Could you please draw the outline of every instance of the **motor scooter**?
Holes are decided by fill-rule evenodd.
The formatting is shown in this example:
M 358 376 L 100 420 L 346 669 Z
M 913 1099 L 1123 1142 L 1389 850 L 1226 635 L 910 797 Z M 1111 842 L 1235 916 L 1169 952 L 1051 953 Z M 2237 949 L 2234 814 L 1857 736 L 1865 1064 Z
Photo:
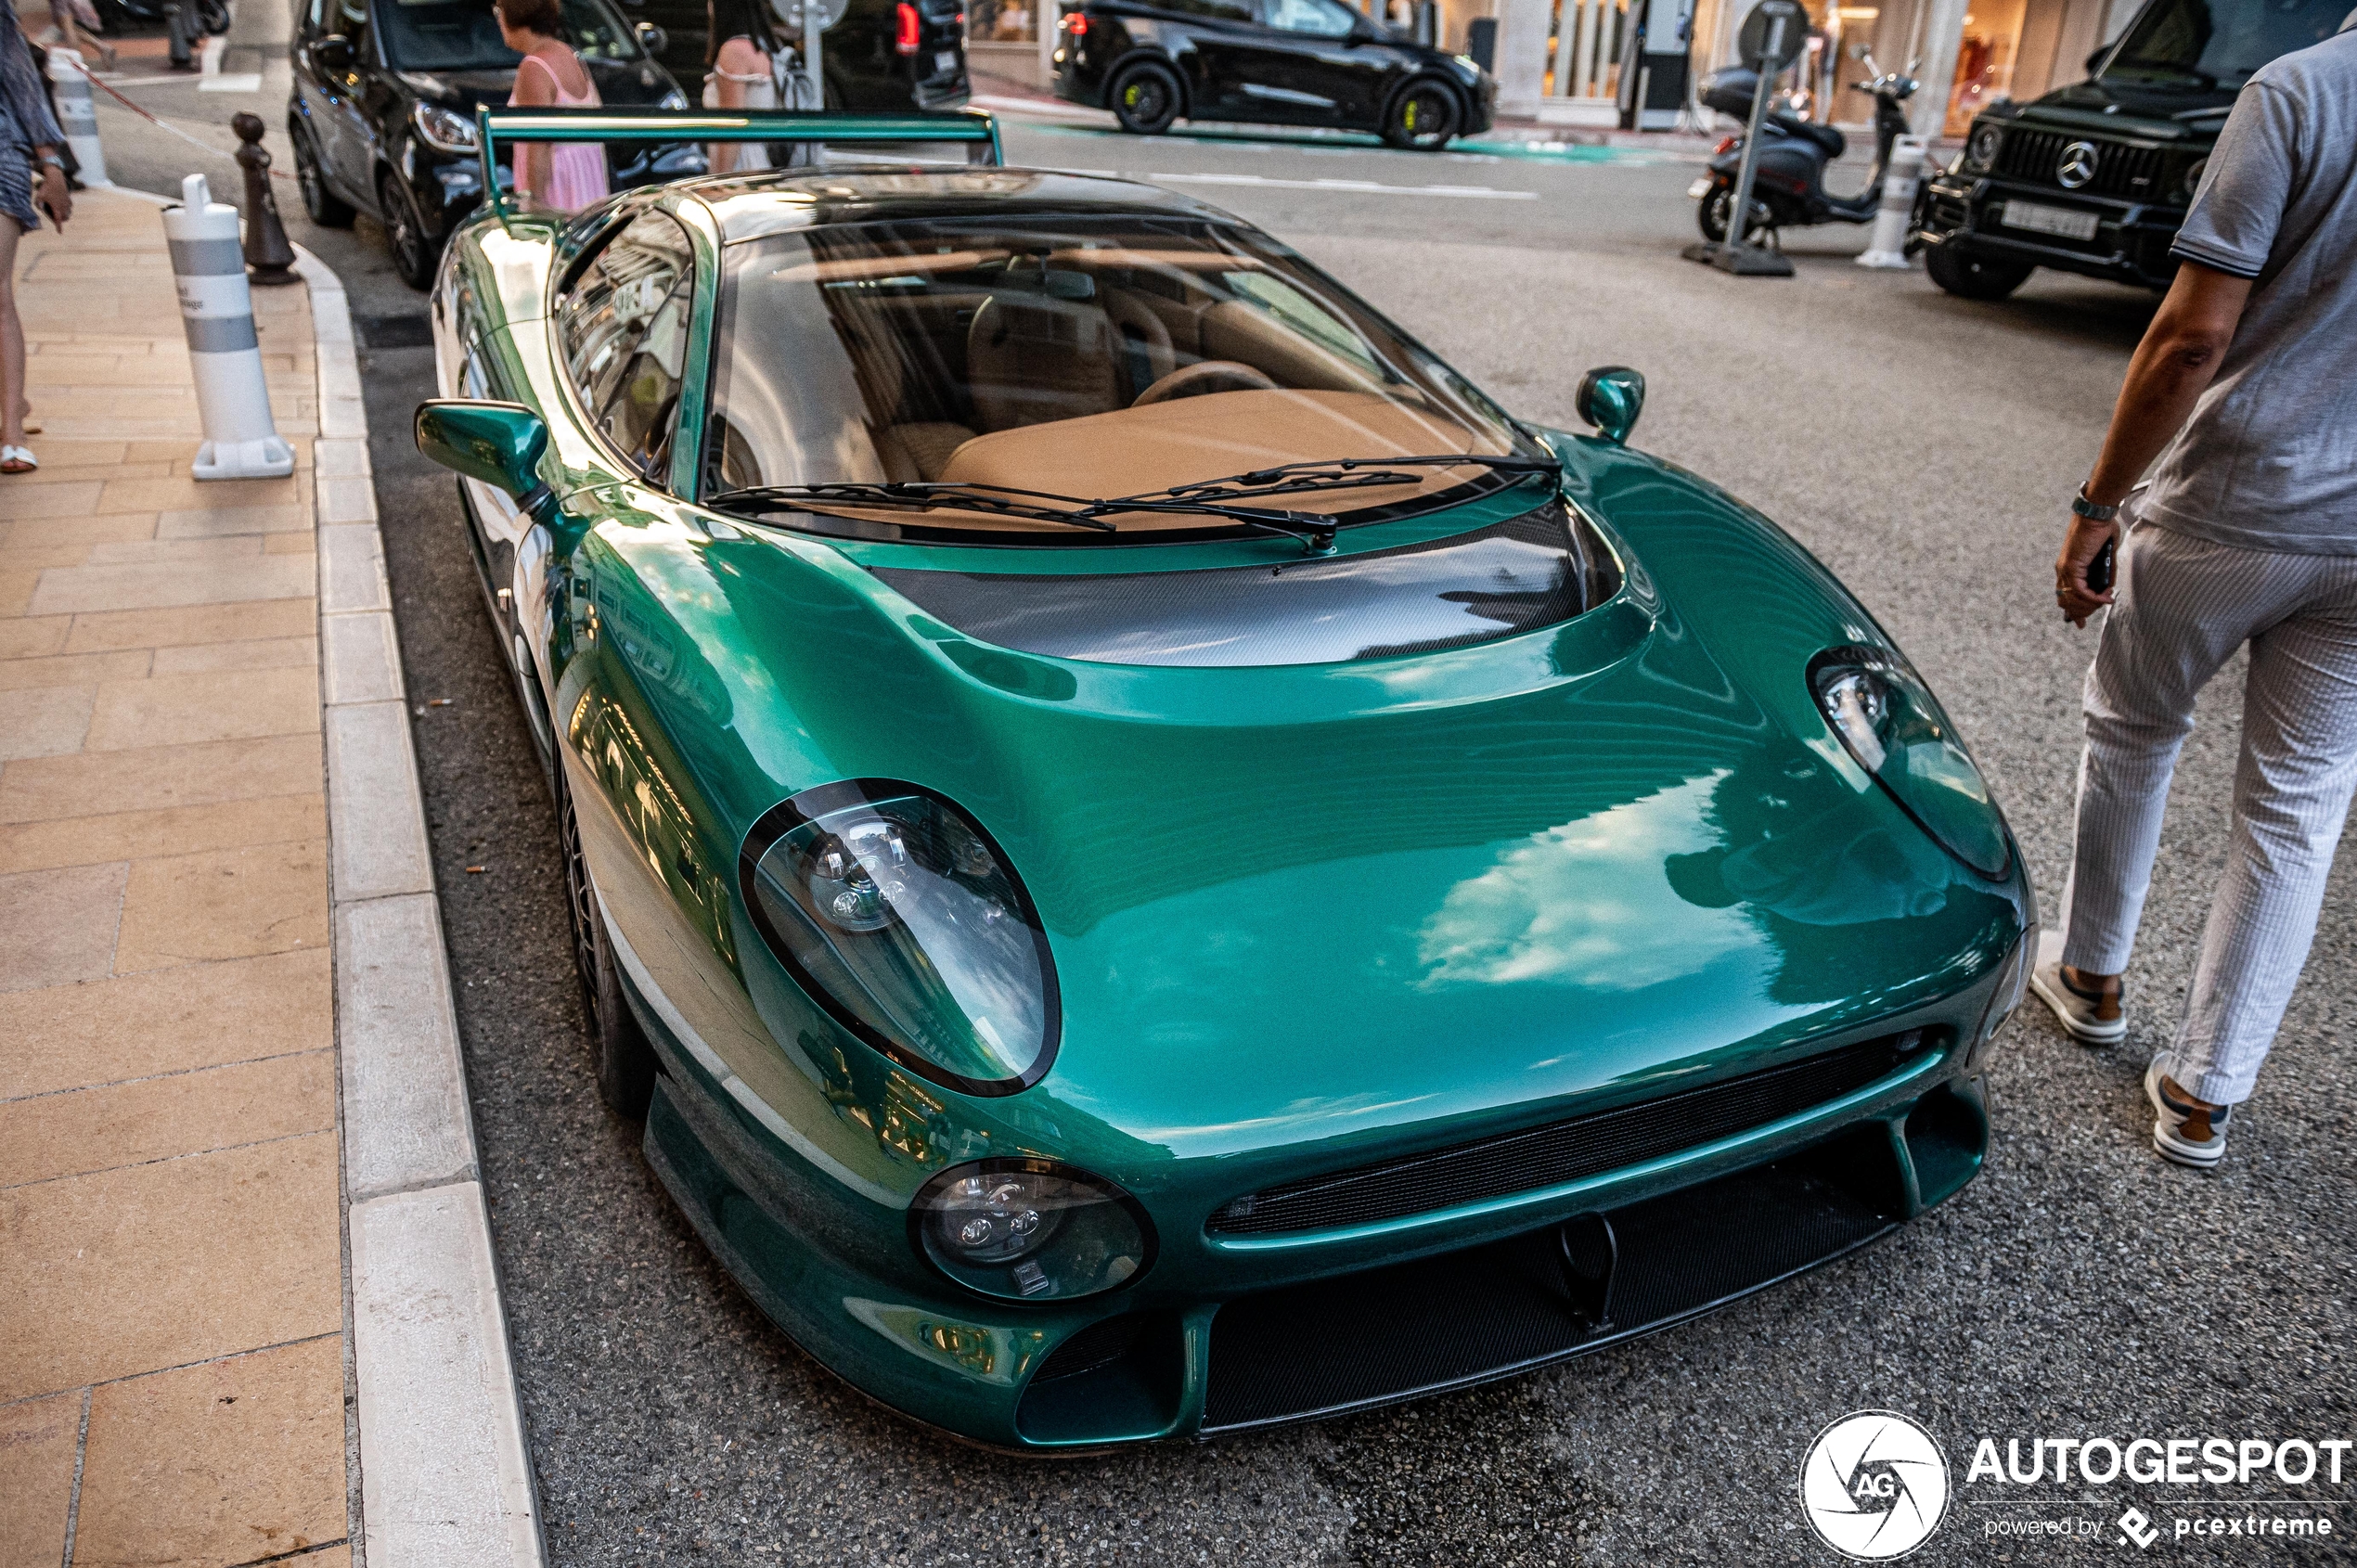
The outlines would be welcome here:
M 1772 109 L 1763 117 L 1750 217 L 1743 238 L 1748 243 L 1773 242 L 1778 228 L 1836 223 L 1868 224 L 1875 216 L 1897 138 L 1910 130 L 1901 106 L 1921 85 L 1911 74 L 1883 71 L 1869 54 L 1861 58 L 1874 77 L 1851 86 L 1874 97 L 1875 160 L 1866 187 L 1855 197 L 1836 197 L 1825 190 L 1824 174 L 1828 162 L 1845 153 L 1848 140 L 1835 127 L 1810 122 L 1784 109 Z M 1715 243 L 1727 239 L 1743 148 L 1742 135 L 1726 136 L 1717 147 L 1707 174 L 1696 179 L 1687 193 L 1700 201 L 1697 217 L 1702 235 Z M 1755 71 L 1739 67 L 1716 73 L 1703 84 L 1699 98 L 1705 106 L 1748 121 L 1758 83 Z

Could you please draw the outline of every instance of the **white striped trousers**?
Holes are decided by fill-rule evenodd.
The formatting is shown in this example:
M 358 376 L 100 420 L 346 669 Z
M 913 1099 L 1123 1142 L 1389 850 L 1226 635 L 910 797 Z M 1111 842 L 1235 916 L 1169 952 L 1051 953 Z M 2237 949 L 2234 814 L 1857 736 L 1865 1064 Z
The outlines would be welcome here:
M 2063 899 L 2064 963 L 2098 975 L 2125 971 L 2146 893 L 2174 764 L 2193 721 L 2195 696 L 2242 643 L 2251 646 L 2227 861 L 2205 929 L 2183 1017 L 2170 1050 L 2169 1076 L 2201 1099 L 2228 1105 L 2248 1099 L 2313 940 L 2325 888 L 2357 777 L 2357 557 L 2266 552 L 2212 543 L 2145 524 L 2134 528 L 2121 545 L 2118 589 L 2083 688 L 2086 738 L 2080 779 L 2074 860 Z

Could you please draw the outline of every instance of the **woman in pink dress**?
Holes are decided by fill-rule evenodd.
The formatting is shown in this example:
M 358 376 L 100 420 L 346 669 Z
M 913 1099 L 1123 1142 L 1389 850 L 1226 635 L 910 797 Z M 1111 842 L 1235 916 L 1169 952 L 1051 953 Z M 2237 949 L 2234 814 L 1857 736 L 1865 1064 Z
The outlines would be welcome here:
M 496 0 L 496 11 L 505 43 L 522 56 L 509 102 L 510 107 L 599 107 L 601 103 L 591 75 L 576 52 L 557 34 L 561 23 L 560 0 Z M 514 190 L 520 201 L 569 212 L 578 211 L 610 195 L 608 165 L 602 143 L 522 143 L 515 148 Z

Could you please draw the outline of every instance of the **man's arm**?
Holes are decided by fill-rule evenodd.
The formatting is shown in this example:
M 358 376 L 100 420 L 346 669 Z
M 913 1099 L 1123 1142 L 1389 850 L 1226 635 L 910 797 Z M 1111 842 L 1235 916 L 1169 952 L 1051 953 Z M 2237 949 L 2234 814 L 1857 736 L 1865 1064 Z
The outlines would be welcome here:
M 2189 418 L 2231 342 L 2255 281 L 2186 260 L 2132 357 L 2099 457 L 2086 488 L 2087 499 L 2100 506 L 2117 506 Z M 2105 541 L 2119 533 L 2117 521 L 2096 522 L 2073 514 L 2055 568 L 2057 599 L 2074 625 L 2084 626 L 2087 618 L 2112 599 L 2111 590 L 2094 594 L 2087 585 L 2087 569 Z

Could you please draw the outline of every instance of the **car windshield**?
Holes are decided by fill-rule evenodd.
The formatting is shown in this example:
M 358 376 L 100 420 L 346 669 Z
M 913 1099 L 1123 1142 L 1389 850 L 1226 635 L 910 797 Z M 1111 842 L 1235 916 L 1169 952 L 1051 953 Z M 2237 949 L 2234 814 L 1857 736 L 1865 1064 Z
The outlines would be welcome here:
M 505 45 L 490 0 L 393 0 L 378 9 L 386 58 L 392 69 L 426 71 L 481 70 L 513 71 L 522 57 Z M 561 0 L 561 35 L 581 56 L 589 60 L 636 61 L 642 57 L 632 30 L 599 0 Z
M 2336 34 L 2349 11 L 2349 0 L 2158 0 L 2142 12 L 2102 72 L 2104 77 L 2184 84 L 2202 88 L 2239 88 L 2262 66 L 2284 54 L 2314 45 Z
M 739 241 L 727 253 L 702 482 L 706 495 L 762 486 L 927 482 L 1088 498 L 1138 496 L 1285 464 L 1456 455 L 1550 456 L 1481 392 L 1297 255 L 1242 226 L 1182 213 L 1095 213 L 1063 216 L 948 216 L 822 225 Z M 1355 521 L 1425 509 L 1439 498 L 1528 482 L 1528 470 L 1443 462 L 1397 473 L 1391 485 L 1306 486 L 1282 506 Z M 871 516 L 898 538 L 905 524 L 1024 531 L 1058 543 L 1088 543 L 1088 530 L 947 508 L 890 515 L 827 500 L 828 512 Z M 1205 528 L 1203 515 L 1113 513 L 1119 531 Z

